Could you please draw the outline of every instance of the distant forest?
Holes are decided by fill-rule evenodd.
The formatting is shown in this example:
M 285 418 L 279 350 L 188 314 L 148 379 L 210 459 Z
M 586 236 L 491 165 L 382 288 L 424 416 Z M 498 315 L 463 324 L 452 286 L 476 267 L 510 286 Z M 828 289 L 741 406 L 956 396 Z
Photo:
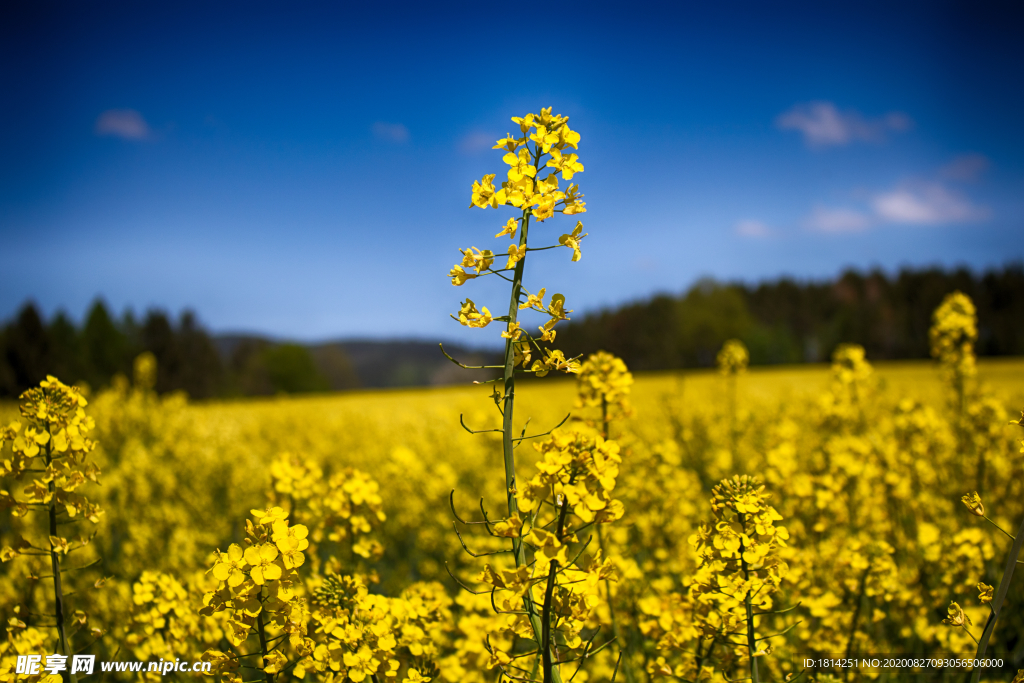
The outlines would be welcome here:
M 958 290 L 970 295 L 977 308 L 979 327 L 978 354 L 987 356 L 1024 355 L 1024 267 L 1019 263 L 978 275 L 968 270 L 906 269 L 891 277 L 880 271 L 865 273 L 849 270 L 833 281 L 801 282 L 786 278 L 750 285 L 703 280 L 679 297 L 667 294 L 580 317 L 558 332 L 556 345 L 569 355 L 586 354 L 602 349 L 622 357 L 632 370 L 648 370 L 711 366 L 725 339 L 738 338 L 748 346 L 754 365 L 826 361 L 839 343 L 860 343 L 871 360 L 929 358 L 928 332 L 934 311 L 946 294 Z
M 61 312 L 46 322 L 33 304 L 24 305 L 15 319 L 0 328 L 0 397 L 13 398 L 51 374 L 65 381 L 97 389 L 109 385 L 115 375 L 130 376 L 134 357 L 147 350 L 157 359 L 156 390 L 161 393 L 183 391 L 196 399 L 334 391 L 350 389 L 446 384 L 480 378 L 479 374 L 462 372 L 441 354 L 437 342 L 355 340 L 314 344 L 274 341 L 255 336 L 213 336 L 199 325 L 194 314 L 186 311 L 175 321 L 162 311 L 151 309 L 141 321 L 129 312 L 116 320 L 102 301 L 93 304 L 79 327 Z M 446 344 L 445 348 L 468 364 L 484 364 L 486 353 Z
M 809 282 L 782 279 L 750 285 L 702 280 L 680 296 L 666 294 L 575 318 L 559 330 L 556 345 L 572 356 L 604 349 L 622 357 L 634 371 L 710 366 L 725 339 L 740 338 L 749 348 L 754 365 L 825 361 L 839 342 L 863 344 L 872 360 L 927 358 L 931 314 L 947 293 L 960 289 L 976 302 L 979 321 L 979 355 L 1024 355 L 1024 267 L 1017 264 L 979 274 L 966 270 L 903 270 L 892 278 L 881 272 L 846 271 L 835 281 Z M 60 312 L 47 322 L 30 303 L 0 330 L 0 397 L 14 397 L 49 374 L 96 389 L 108 385 L 116 374 L 130 375 L 133 357 L 148 350 L 158 358 L 157 391 L 186 391 L 193 399 L 452 383 L 472 379 L 445 359 L 434 342 L 353 340 L 310 345 L 277 342 L 253 336 L 211 336 L 188 311 L 175 320 L 160 310 L 151 310 L 140 321 L 129 312 L 117 319 L 97 300 L 79 326 Z M 469 364 L 484 364 L 490 353 L 446 346 L 450 352 Z

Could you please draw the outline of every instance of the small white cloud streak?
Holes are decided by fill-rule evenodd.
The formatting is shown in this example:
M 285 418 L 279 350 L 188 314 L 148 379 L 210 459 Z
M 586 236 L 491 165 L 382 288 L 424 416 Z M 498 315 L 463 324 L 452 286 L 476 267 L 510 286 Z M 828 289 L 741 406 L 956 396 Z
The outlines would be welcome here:
M 969 182 L 977 180 L 991 165 L 989 159 L 982 154 L 972 153 L 958 156 L 939 170 L 940 176 L 954 181 Z
M 844 233 L 861 232 L 867 230 L 873 223 L 872 218 L 859 211 L 848 208 L 831 208 L 818 205 L 804 221 L 804 226 L 808 229 L 816 232 L 831 233 Z
M 880 220 L 892 223 L 928 225 L 956 222 L 970 222 L 986 219 L 990 214 L 989 208 L 975 205 L 965 196 L 938 183 L 932 182 L 902 185 L 891 191 L 875 195 L 871 201 L 872 208 Z
M 459 148 L 462 153 L 467 154 L 471 154 L 491 149 L 496 142 L 497 138 L 490 134 L 479 132 L 466 134 L 459 142 Z
M 771 229 L 763 222 L 753 219 L 746 219 L 738 222 L 735 226 L 735 230 L 737 234 L 746 237 L 762 238 L 770 236 L 772 233 Z
M 818 101 L 796 105 L 776 118 L 776 126 L 782 130 L 795 130 L 801 132 L 807 145 L 813 147 L 843 146 L 855 141 L 882 142 L 887 131 L 904 131 L 913 127 L 913 122 L 907 115 L 900 112 L 892 112 L 878 119 L 868 120 L 856 111 L 840 111 L 834 103 Z
M 150 138 L 151 131 L 146 121 L 138 111 L 130 109 L 111 109 L 100 114 L 95 125 L 95 131 L 96 135 L 117 137 L 127 140 L 144 140 Z
M 405 125 L 398 123 L 375 122 L 372 127 L 372 131 L 377 138 L 394 143 L 403 143 L 408 141 L 410 137 L 409 131 Z

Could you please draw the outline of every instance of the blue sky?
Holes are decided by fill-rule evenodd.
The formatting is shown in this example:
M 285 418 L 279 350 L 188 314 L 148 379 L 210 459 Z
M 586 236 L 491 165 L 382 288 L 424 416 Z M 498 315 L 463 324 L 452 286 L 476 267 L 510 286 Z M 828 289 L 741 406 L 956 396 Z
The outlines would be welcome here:
M 404 5 L 213 3 L 5 4 L 0 19 L 0 189 L 0 319 L 10 318 L 26 300 L 79 318 L 98 295 L 116 311 L 192 308 L 213 331 L 250 331 L 307 340 L 354 336 L 411 336 L 488 343 L 497 333 L 463 330 L 448 317 L 464 296 L 499 310 L 508 296 L 496 282 L 453 288 L 445 274 L 465 247 L 506 248 L 492 237 L 511 211 L 467 210 L 472 180 L 505 169 L 493 142 L 513 128 L 509 117 L 551 106 L 580 132 L 581 186 L 587 198 L 582 262 L 570 263 L 567 249 L 530 255 L 526 284 L 564 293 L 577 314 L 663 291 L 680 292 L 701 276 L 751 281 L 787 275 L 803 278 L 831 277 L 846 267 L 954 266 L 995 267 L 1024 257 L 1024 119 L 1022 15 L 1011 3 L 710 3 L 552 6 Z M 554 241 L 575 222 L 556 216 L 538 232 Z

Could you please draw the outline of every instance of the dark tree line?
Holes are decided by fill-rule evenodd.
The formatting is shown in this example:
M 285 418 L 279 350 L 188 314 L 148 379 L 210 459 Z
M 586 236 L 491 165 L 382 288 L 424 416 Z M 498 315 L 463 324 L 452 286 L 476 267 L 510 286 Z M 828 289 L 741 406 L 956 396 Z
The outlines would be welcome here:
M 32 304 L 26 304 L 14 319 L 0 329 L 0 397 L 15 397 L 50 374 L 70 383 L 86 384 L 95 390 L 108 385 L 118 373 L 130 377 L 134 357 L 147 350 L 157 359 L 157 392 L 185 391 L 193 398 L 240 395 L 262 395 L 349 388 L 359 383 L 342 351 L 316 361 L 306 347 L 296 344 L 276 344 L 263 340 L 251 339 L 227 345 L 219 344 L 200 326 L 194 314 L 186 310 L 175 322 L 164 311 L 150 310 L 140 322 L 129 312 L 119 319 L 113 318 L 102 301 L 95 301 L 80 327 L 59 312 L 47 323 Z
M 891 277 L 879 271 L 865 273 L 849 270 L 831 282 L 800 282 L 785 278 L 753 285 L 702 280 L 680 296 L 663 295 L 577 318 L 559 331 L 556 345 L 571 356 L 604 349 L 622 357 L 634 371 L 711 366 L 725 339 L 739 338 L 748 346 L 753 364 L 825 361 L 838 343 L 861 343 L 872 360 L 929 357 L 928 334 L 932 313 L 946 294 L 958 289 L 973 298 L 979 314 L 979 355 L 1024 355 L 1024 267 L 1017 264 L 979 274 L 966 270 L 904 270 Z M 143 351 L 151 351 L 158 361 L 157 392 L 185 391 L 194 398 L 334 390 L 358 387 L 446 383 L 449 366 L 432 343 L 342 342 L 309 346 L 250 337 L 211 337 L 187 310 L 175 320 L 160 310 L 151 310 L 139 321 L 129 312 L 117 320 L 101 301 L 96 301 L 79 327 L 61 312 L 48 321 L 29 303 L 0 330 L 0 397 L 15 397 L 50 374 L 97 389 L 109 385 L 116 374 L 130 375 L 134 358 Z
M 825 361 L 838 344 L 848 342 L 862 344 L 871 360 L 929 358 L 928 332 L 933 312 L 945 295 L 957 289 L 969 295 L 977 306 L 979 323 L 977 350 L 980 355 L 1024 355 L 1024 269 L 1019 263 L 978 275 L 966 269 L 947 271 L 939 269 L 903 270 L 892 278 L 879 270 L 863 273 L 849 269 L 833 282 L 800 282 L 787 278 L 750 285 L 702 280 L 680 296 L 658 295 L 646 300 L 580 317 L 558 333 L 557 346 L 571 356 L 603 349 L 622 357 L 631 369 L 646 370 L 711 366 L 725 339 L 739 338 L 750 348 L 752 363 L 763 364 Z

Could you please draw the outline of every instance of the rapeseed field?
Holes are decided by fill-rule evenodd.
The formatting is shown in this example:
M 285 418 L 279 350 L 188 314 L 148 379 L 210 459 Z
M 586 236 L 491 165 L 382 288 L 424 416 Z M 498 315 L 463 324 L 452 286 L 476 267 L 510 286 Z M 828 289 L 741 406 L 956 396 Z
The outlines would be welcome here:
M 584 170 L 566 119 L 543 112 L 514 119 L 523 135 L 497 141 L 511 170 L 499 189 L 492 174 L 473 184 L 473 206 L 519 210 L 495 237 L 511 237 L 506 267 L 494 270 L 495 252 L 470 247 L 449 274 L 456 287 L 491 274 L 510 283 L 509 314 L 500 316 L 466 298 L 453 318 L 471 328 L 500 327 L 506 354 L 492 381 L 463 387 L 198 403 L 153 391 L 156 365 L 149 353 L 136 359 L 134 374 L 91 396 L 52 377 L 0 411 L 0 611 L 6 634 L 0 646 L 0 680 L 127 680 L 206 675 L 231 683 L 254 681 L 588 681 L 1009 680 L 1024 663 L 1024 580 L 1014 572 L 1024 535 L 1024 361 L 975 359 L 976 321 L 970 299 L 954 292 L 935 313 L 931 338 L 934 361 L 873 365 L 858 345 L 840 345 L 828 366 L 749 369 L 744 344 L 729 340 L 718 355 L 718 371 L 632 375 L 621 360 L 603 352 L 575 359 L 549 346 L 569 312 L 565 296 L 523 283 L 529 251 L 565 247 L 569 264 L 581 258 L 583 194 L 558 182 Z M 573 216 L 577 225 L 550 245 L 530 247 L 527 235 L 557 213 Z M 155 670 L 75 670 L 82 655 L 102 661 L 160 662 Z M 541 314 L 540 334 L 530 334 L 519 312 Z

